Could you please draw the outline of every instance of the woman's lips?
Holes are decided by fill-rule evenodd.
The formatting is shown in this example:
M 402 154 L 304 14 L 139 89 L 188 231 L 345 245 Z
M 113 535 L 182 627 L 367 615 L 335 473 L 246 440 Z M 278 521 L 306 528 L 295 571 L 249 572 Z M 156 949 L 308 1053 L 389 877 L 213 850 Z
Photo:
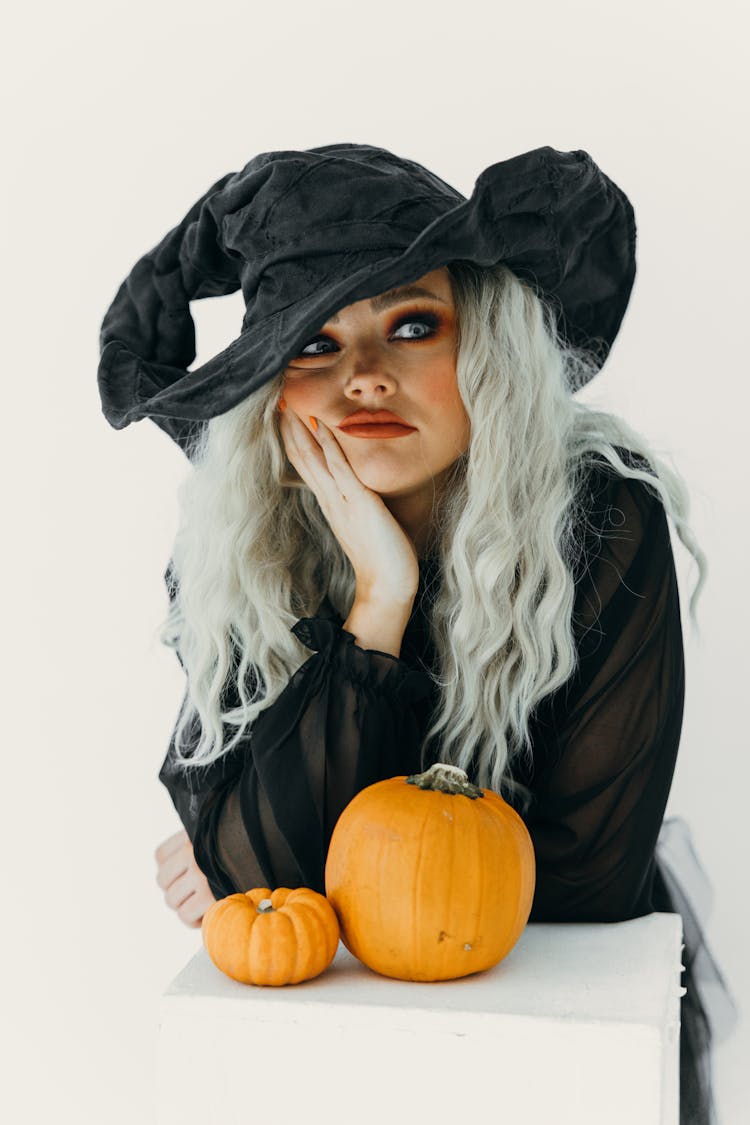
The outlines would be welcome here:
M 416 431 L 416 428 L 394 423 L 370 423 L 366 424 L 357 424 L 337 427 L 345 433 L 364 438 L 394 438 L 404 436 Z

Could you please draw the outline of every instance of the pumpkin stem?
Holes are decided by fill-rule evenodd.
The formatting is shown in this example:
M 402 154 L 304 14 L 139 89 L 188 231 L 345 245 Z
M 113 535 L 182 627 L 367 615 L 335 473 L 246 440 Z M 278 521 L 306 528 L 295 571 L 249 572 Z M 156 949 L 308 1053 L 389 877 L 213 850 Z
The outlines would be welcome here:
M 462 769 L 452 764 L 444 763 L 434 763 L 427 771 L 407 777 L 405 782 L 423 788 L 453 794 L 461 794 L 473 799 L 484 796 L 482 789 L 469 781 L 467 773 Z
M 269 912 L 273 910 L 272 901 L 269 897 L 260 901 L 257 908 L 257 913 L 264 913 Z

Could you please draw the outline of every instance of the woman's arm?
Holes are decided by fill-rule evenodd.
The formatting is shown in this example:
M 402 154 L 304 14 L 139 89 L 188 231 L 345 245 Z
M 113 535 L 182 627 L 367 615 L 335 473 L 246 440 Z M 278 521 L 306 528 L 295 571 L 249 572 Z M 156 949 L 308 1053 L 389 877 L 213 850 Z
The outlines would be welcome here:
M 577 602 L 580 667 L 574 679 L 561 690 L 544 713 L 545 743 L 534 750 L 541 763 L 534 788 L 536 800 L 525 817 L 536 849 L 537 883 L 531 921 L 620 921 L 650 912 L 655 848 L 671 785 L 681 733 L 685 685 L 683 643 L 677 582 L 666 514 L 660 501 L 641 482 L 611 479 L 598 501 L 608 515 L 605 537 L 581 584 Z
M 357 637 L 333 618 L 322 616 L 300 619 L 291 630 L 314 654 L 296 671 L 275 703 L 257 717 L 250 730 L 227 758 L 188 775 L 175 764 L 173 740 L 159 774 L 171 797 L 194 847 L 195 859 L 216 898 L 255 886 L 308 885 L 323 892 L 325 855 L 333 828 L 343 808 L 361 788 L 385 777 L 420 769 L 417 752 L 431 692 L 430 677 L 390 652 L 364 646 L 382 642 L 398 652 L 409 615 L 391 604 L 379 606 L 373 600 L 353 610 L 346 622 L 357 629 Z M 197 724 L 190 736 L 197 741 Z

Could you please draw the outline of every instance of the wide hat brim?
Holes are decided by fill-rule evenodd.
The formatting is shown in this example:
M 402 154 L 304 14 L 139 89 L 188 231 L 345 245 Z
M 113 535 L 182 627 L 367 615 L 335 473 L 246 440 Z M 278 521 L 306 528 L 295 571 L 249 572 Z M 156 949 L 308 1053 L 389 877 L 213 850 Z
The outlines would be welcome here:
M 635 217 L 629 199 L 582 150 L 563 152 L 545 146 L 490 166 L 480 174 L 468 199 L 420 166 L 369 146 L 329 146 L 297 154 L 261 154 L 262 177 L 251 161 L 253 172 L 267 192 L 272 157 L 351 153 L 361 158 L 375 152 L 424 179 L 427 221 L 421 229 L 369 218 L 366 223 L 321 222 L 295 242 L 295 252 L 306 264 L 305 278 L 316 268 L 324 272 L 291 301 L 278 299 L 278 307 L 252 300 L 258 274 L 257 229 L 249 239 L 247 251 L 235 232 L 247 232 L 254 187 L 242 197 L 240 173 L 225 175 L 196 202 L 180 224 L 136 264 L 120 288 L 101 325 L 98 382 L 104 416 L 116 430 L 149 416 L 185 450 L 204 421 L 226 412 L 280 373 L 334 312 L 349 304 L 411 281 L 458 258 L 486 266 L 502 263 L 531 285 L 555 309 L 562 338 L 593 353 L 598 371 L 606 360 L 625 313 L 635 277 Z M 186 369 L 195 358 L 195 332 L 188 301 L 233 292 L 242 286 L 248 307 L 240 334 L 226 348 L 192 372 Z M 234 245 L 220 254 L 216 239 L 234 229 Z M 335 268 L 326 273 L 326 256 L 335 255 Z

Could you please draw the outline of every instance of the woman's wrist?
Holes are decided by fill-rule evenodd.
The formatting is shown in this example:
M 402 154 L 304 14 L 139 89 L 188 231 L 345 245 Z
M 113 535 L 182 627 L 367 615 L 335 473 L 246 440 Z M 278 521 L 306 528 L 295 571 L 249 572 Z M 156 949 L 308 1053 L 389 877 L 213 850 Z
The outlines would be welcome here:
M 362 594 L 357 592 L 349 614 L 343 625 L 344 630 L 353 634 L 357 645 L 364 649 L 371 649 L 387 653 L 399 658 L 404 633 L 412 612 L 414 596 L 407 600 L 402 597 L 390 598 L 381 593 L 376 596 Z

